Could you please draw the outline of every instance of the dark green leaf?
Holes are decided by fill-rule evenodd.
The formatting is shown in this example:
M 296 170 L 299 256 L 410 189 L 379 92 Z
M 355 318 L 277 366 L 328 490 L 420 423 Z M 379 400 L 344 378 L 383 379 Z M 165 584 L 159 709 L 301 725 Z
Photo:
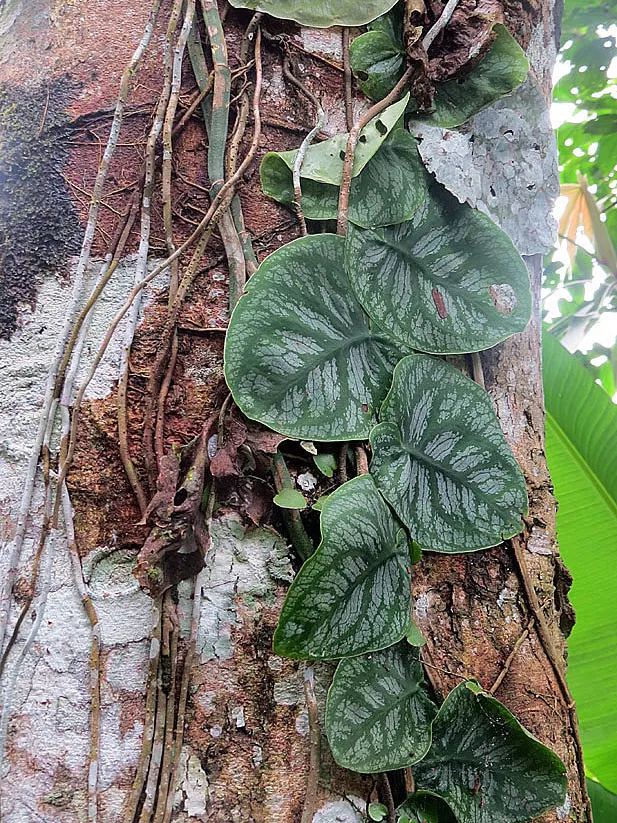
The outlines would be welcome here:
M 421 792 L 417 792 L 409 797 L 397 811 L 400 816 L 399 823 L 403 823 L 405 815 L 410 823 L 458 823 L 447 804 L 441 798 Z
M 441 552 L 468 552 L 495 545 L 522 530 L 521 516 L 527 512 L 527 498 L 525 481 L 503 435 L 489 398 L 484 390 L 447 363 L 425 355 L 412 355 L 400 361 L 395 370 L 392 387 L 380 413 L 381 423 L 370 433 L 373 456 L 371 472 L 379 489 L 409 529 L 412 537 L 424 548 Z
M 529 276 L 525 265 L 508 236 L 485 215 L 458 201 L 443 189 L 432 187 L 429 195 L 410 221 L 401 225 L 367 230 L 350 227 L 346 241 L 346 257 L 349 276 L 360 301 L 373 320 L 391 337 L 405 345 L 432 353 L 455 353 L 476 351 L 491 347 L 514 333 L 524 329 L 530 317 L 531 303 Z
M 423 687 L 424 679 L 418 652 L 406 643 L 400 643 L 384 650 L 343 661 L 339 664 L 329 692 L 326 711 L 326 731 L 333 755 L 338 764 L 363 774 L 403 768 L 420 760 L 427 752 L 431 743 L 431 724 L 438 710 Z
M 470 690 L 467 683 L 462 683 L 449 694 L 441 707 L 433 725 L 433 742 L 427 757 L 413 768 L 418 788 L 437 794 L 447 802 L 460 823 L 517 823 L 530 820 L 564 803 L 567 785 L 564 765 L 557 756 L 528 733 L 501 703 L 480 690 Z
M 231 319 L 225 347 L 225 374 L 236 403 L 245 414 L 290 437 L 326 441 L 366 438 L 375 420 L 376 412 L 388 389 L 392 371 L 399 355 L 382 337 L 370 331 L 368 319 L 355 299 L 345 273 L 342 237 L 323 234 L 301 238 L 286 245 L 268 257 L 247 284 L 247 294 L 241 297 Z
M 327 28 L 338 25 L 349 26 L 359 26 L 367 23 L 388 11 L 395 4 L 397 0 L 364 0 L 360 3 L 355 0 L 312 0 L 308 2 L 304 0 L 230 0 L 231 5 L 237 8 L 246 8 L 256 11 L 264 12 L 274 17 L 282 19 L 290 19 L 304 26 Z
M 529 66 L 525 53 L 505 27 L 498 24 L 493 28 L 497 36 L 488 52 L 477 66 L 466 76 L 437 85 L 431 113 L 417 112 L 416 116 L 428 123 L 446 128 L 450 128 L 460 125 L 477 113 L 521 84 L 526 78 Z
M 418 153 L 416 140 L 404 129 L 395 129 L 351 184 L 349 207 L 349 220 L 361 226 L 378 226 L 399 223 L 411 218 L 426 196 L 427 186 L 427 176 Z M 269 153 L 265 157 L 261 167 L 262 186 L 265 194 L 290 207 L 294 201 L 292 170 L 283 154 Z M 302 209 L 306 218 L 317 220 L 336 219 L 338 212 L 339 187 L 302 178 Z
M 273 501 L 278 507 L 289 509 L 304 509 L 307 505 L 307 501 L 301 493 L 291 488 L 284 489 L 275 496 Z
M 394 87 L 404 72 L 406 60 L 404 48 L 393 41 L 389 35 L 382 31 L 370 31 L 355 39 L 350 48 L 350 66 L 359 86 L 366 95 L 373 100 L 380 100 L 386 97 Z
M 568 681 L 577 704 L 586 765 L 608 789 L 617 790 L 617 700 L 614 692 L 617 679 L 617 619 L 615 609 L 617 596 L 617 407 L 584 367 L 548 333 L 543 337 L 543 371 L 546 407 L 546 454 L 559 505 L 557 515 L 557 527 L 561 554 L 575 577 L 570 595 L 577 614 L 577 621 L 568 643 Z
M 329 496 L 323 507 L 321 518 L 322 540 L 317 550 L 303 566 L 288 592 L 274 637 L 274 652 L 295 659 L 329 659 L 359 654 L 388 646 L 404 637 L 408 626 L 411 607 L 409 545 L 404 533 L 376 489 L 370 476 L 366 475 L 350 481 Z
M 588 790 L 592 805 L 594 823 L 615 823 L 617 820 L 617 795 L 607 790 L 600 784 L 588 778 L 587 783 Z

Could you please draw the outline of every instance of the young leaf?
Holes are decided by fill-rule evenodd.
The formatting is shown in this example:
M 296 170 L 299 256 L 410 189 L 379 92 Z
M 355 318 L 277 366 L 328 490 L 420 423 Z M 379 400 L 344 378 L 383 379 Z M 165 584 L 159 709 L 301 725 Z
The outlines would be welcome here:
M 383 804 L 379 803 L 370 803 L 368 810 L 369 819 L 377 822 L 385 820 L 387 815 L 388 811 L 387 807 Z
M 303 566 L 288 592 L 274 636 L 273 646 L 275 653 L 295 659 L 329 659 L 354 655 L 382 648 L 400 640 L 407 630 L 411 605 L 409 551 L 406 536 L 378 492 L 370 476 L 366 475 L 351 480 L 329 496 L 323 507 L 321 518 L 322 540 L 317 550 Z M 362 529 L 358 522 L 361 515 Z
M 485 215 L 458 201 L 442 188 L 432 187 L 427 198 L 410 221 L 397 226 L 364 230 L 351 225 L 346 240 L 346 257 L 348 273 L 359 300 L 373 320 L 393 339 L 413 348 L 432 353 L 459 353 L 483 350 L 524 329 L 530 317 L 531 299 L 529 276 L 525 264 L 506 234 Z
M 402 42 L 397 43 L 385 32 L 372 30 L 355 39 L 351 45 L 349 54 L 351 68 L 359 86 L 366 95 L 373 100 L 380 100 L 386 97 L 394 87 L 404 72 L 406 60 L 405 52 Z
M 398 823 L 403 823 L 405 816 L 410 823 L 458 823 L 448 805 L 441 798 L 421 792 L 417 792 L 409 796 L 407 800 L 397 809 L 397 813 L 400 815 Z
M 461 683 L 446 698 L 433 724 L 433 742 L 428 754 L 414 769 L 416 786 L 444 798 L 460 823 L 516 823 L 527 821 L 563 804 L 567 787 L 565 768 L 560 759 L 522 727 L 511 713 L 498 701 L 482 691 L 475 693 L 467 687 L 468 683 Z
M 321 234 L 298 239 L 282 247 L 267 258 L 247 284 L 247 293 L 241 297 L 231 319 L 225 345 L 225 374 L 236 403 L 246 415 L 290 437 L 323 441 L 365 439 L 374 423 L 376 412 L 387 391 L 398 353 L 379 332 L 374 333 L 345 276 L 343 239 L 335 235 Z
M 401 360 L 395 369 L 392 387 L 381 409 L 380 418 L 383 422 L 374 428 L 370 437 L 373 453 L 371 472 L 377 486 L 410 531 L 411 535 L 424 549 L 451 553 L 473 551 L 496 545 L 522 529 L 521 517 L 528 510 L 525 480 L 508 446 L 486 392 L 446 362 L 424 355 L 412 355 Z
M 337 462 L 334 455 L 327 453 L 321 453 L 313 456 L 315 464 L 322 474 L 329 478 L 332 478 L 337 467 Z
M 514 89 L 524 81 L 529 69 L 529 64 L 524 52 L 509 32 L 503 25 L 498 24 L 493 27 L 497 36 L 490 49 L 475 68 L 464 77 L 437 84 L 432 110 L 428 112 L 415 112 L 418 118 L 428 123 L 445 128 L 451 128 L 460 125 L 474 115 Z
M 339 187 L 342 181 L 345 153 L 349 134 L 339 134 L 329 139 L 310 146 L 303 161 L 300 178 Z M 374 155 L 402 116 L 409 99 L 409 93 L 399 101 L 391 105 L 364 127 L 360 133 L 354 157 L 352 176 L 356 177 Z M 269 194 L 268 186 L 270 177 L 278 181 L 281 175 L 280 162 L 286 165 L 291 173 L 293 169 L 298 150 L 292 150 L 281 152 L 269 152 L 264 158 L 261 169 L 262 183 L 265 193 Z
M 292 509 L 304 509 L 307 505 L 307 501 L 301 493 L 291 488 L 284 489 L 275 496 L 273 502 L 281 508 Z
M 349 220 L 361 226 L 381 226 L 403 222 L 410 219 L 426 197 L 428 179 L 418 153 L 416 140 L 404 129 L 396 128 L 388 137 L 378 151 L 352 181 L 349 202 Z M 306 218 L 323 220 L 336 219 L 338 212 L 339 187 L 302 177 L 302 209 Z M 265 194 L 290 207 L 294 201 L 292 171 L 283 155 L 272 152 L 265 157 L 261 167 L 261 182 Z
M 329 28 L 333 26 L 360 26 L 365 24 L 388 11 L 398 0 L 364 0 L 360 3 L 355 0 L 289 0 L 229 0 L 232 6 L 238 8 L 246 8 L 256 11 L 264 12 L 276 18 L 292 20 L 304 26 L 323 28 Z
M 403 768 L 417 762 L 423 758 L 431 745 L 431 724 L 437 712 L 437 708 L 423 688 L 423 671 L 418 652 L 405 642 L 380 651 L 342 661 L 337 668 L 328 696 L 326 711 L 326 732 L 334 758 L 340 766 L 362 773 L 369 773 Z

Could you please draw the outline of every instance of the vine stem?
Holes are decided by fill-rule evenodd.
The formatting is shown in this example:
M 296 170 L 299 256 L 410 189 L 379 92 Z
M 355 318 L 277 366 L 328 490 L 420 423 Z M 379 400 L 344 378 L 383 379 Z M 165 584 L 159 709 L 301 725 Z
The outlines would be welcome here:
M 348 27 L 343 27 L 342 32 L 342 50 L 344 78 L 344 94 L 345 104 L 346 124 L 348 132 L 352 129 L 354 122 L 354 115 L 352 91 L 352 75 L 350 63 L 350 31 Z
M 427 52 L 430 47 L 441 31 L 446 27 L 450 20 L 460 1 L 461 0 L 448 0 L 439 18 L 426 34 L 422 40 L 422 45 Z
M 281 508 L 281 513 L 294 549 L 304 563 L 314 552 L 314 546 L 307 533 L 301 518 L 300 512 L 294 509 L 287 509 Z M 278 493 L 287 488 L 292 490 L 294 487 L 285 460 L 281 453 L 278 449 L 273 458 L 272 470 L 275 486 Z
M 361 130 L 373 119 L 378 116 L 390 105 L 396 101 L 409 82 L 415 70 L 413 67 L 409 67 L 389 94 L 366 111 L 349 133 L 345 155 L 338 207 L 337 233 L 344 236 L 347 231 L 350 188 L 353 175 L 353 166 L 356 147 Z
M 132 78 L 150 42 L 162 0 L 154 0 L 142 37 L 122 75 L 118 98 L 108 139 L 97 173 L 79 258 L 75 272 L 73 292 L 48 373 L 38 430 L 28 465 L 15 533 L 9 552 L 8 568 L 5 576 L 0 603 L 0 650 L 3 646 L 13 589 L 25 536 L 42 445 L 54 402 L 54 391 L 65 346 L 69 338 L 75 315 L 81 298 L 97 222 L 100 204 L 112 157 L 117 145 Z
M 305 668 L 304 677 L 304 691 L 309 723 L 309 740 L 310 750 L 309 769 L 305 797 L 301 819 L 301 823 L 312 823 L 317 801 L 318 784 L 320 765 L 320 748 L 321 740 L 318 705 L 314 690 L 314 675 L 313 666 Z
M 393 796 L 389 778 L 386 772 L 376 774 L 378 787 L 379 798 L 384 800 L 387 810 L 387 823 L 396 823 L 396 814 Z

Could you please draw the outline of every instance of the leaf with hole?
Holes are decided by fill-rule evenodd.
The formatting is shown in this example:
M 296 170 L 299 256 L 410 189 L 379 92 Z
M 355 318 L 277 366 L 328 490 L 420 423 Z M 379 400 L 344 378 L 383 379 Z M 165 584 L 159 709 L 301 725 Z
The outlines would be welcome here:
M 417 762 L 423 758 L 431 745 L 431 725 L 438 709 L 425 691 L 423 672 L 418 651 L 404 642 L 383 650 L 342 661 L 337 668 L 328 696 L 326 711 L 326 732 L 334 758 L 340 766 L 362 773 L 369 773 L 403 768 Z
M 428 178 L 418 153 L 416 140 L 404 129 L 396 128 L 390 134 L 378 151 L 352 181 L 349 200 L 349 220 L 361 226 L 379 226 L 399 223 L 410 219 L 426 197 Z M 339 187 L 302 178 L 301 182 L 302 194 L 302 208 L 305 218 L 322 220 L 337 219 L 338 209 Z M 269 153 L 264 159 L 261 169 L 261 177 L 264 193 L 289 207 L 293 206 L 294 194 L 291 168 L 275 153 Z
M 493 27 L 496 37 L 489 50 L 474 69 L 465 76 L 442 83 L 437 84 L 432 110 L 428 112 L 415 111 L 414 115 L 425 122 L 445 128 L 452 128 L 462 124 L 477 113 L 513 90 L 525 80 L 529 69 L 529 65 L 526 55 L 517 42 L 503 25 L 498 24 Z
M 358 298 L 372 319 L 391 337 L 404 345 L 432 353 L 462 353 L 482 350 L 493 346 L 526 327 L 531 311 L 531 297 L 529 277 L 525 264 L 507 235 L 485 215 L 458 201 L 442 188 L 434 186 L 411 220 L 401 225 L 364 229 L 351 225 L 346 238 L 346 257 L 348 273 Z
M 298 239 L 282 247 L 267 258 L 247 284 L 247 293 L 242 296 L 231 318 L 225 346 L 225 376 L 236 403 L 246 415 L 289 437 L 327 441 L 365 439 L 375 421 L 377 410 L 387 391 L 399 352 L 378 332 L 371 330 L 368 319 L 355 297 L 345 274 L 343 238 L 327 233 Z
M 477 687 L 470 689 L 468 683 L 461 683 L 446 698 L 433 724 L 433 742 L 428 754 L 413 770 L 417 788 L 437 794 L 446 801 L 460 823 L 517 823 L 530 820 L 564 803 L 567 787 L 565 767 L 559 758 L 524 729 L 506 707 Z
M 302 164 L 300 175 L 302 180 L 309 180 L 338 187 L 342 181 L 345 155 L 349 134 L 338 134 L 320 143 L 314 143 L 308 149 Z M 394 128 L 404 113 L 409 97 L 408 93 L 399 101 L 386 108 L 380 115 L 369 122 L 360 132 L 353 162 L 352 176 L 356 177 L 375 154 L 388 135 Z M 270 152 L 265 155 L 261 168 L 262 187 L 267 195 L 271 189 L 276 192 L 281 188 L 283 179 L 288 179 L 287 186 L 291 181 L 291 195 L 286 194 L 287 202 L 293 202 L 293 184 L 289 175 L 285 178 L 281 163 L 292 173 L 298 149 L 281 152 Z
M 371 99 L 377 101 L 386 97 L 394 87 L 405 71 L 406 59 L 405 50 L 401 42 L 395 42 L 387 32 L 372 30 L 355 39 L 351 45 L 349 54 L 351 69 L 361 90 Z
M 295 659 L 329 659 L 359 654 L 392 645 L 403 637 L 408 627 L 411 605 L 409 547 L 405 533 L 378 492 L 370 476 L 365 474 L 344 484 L 325 501 L 321 516 L 322 540 L 317 550 L 303 566 L 288 592 L 274 636 L 274 652 Z
M 373 454 L 371 473 L 378 488 L 410 531 L 412 537 L 425 549 L 449 553 L 474 551 L 496 545 L 519 532 L 522 527 L 521 517 L 527 512 L 527 497 L 525 481 L 502 432 L 488 395 L 483 389 L 445 362 L 425 355 L 412 355 L 401 360 L 395 369 L 392 387 L 380 411 L 381 423 L 372 430 L 370 438 Z
M 457 823 L 457 822 L 450 808 L 441 798 L 421 792 L 417 792 L 412 795 L 409 795 L 406 801 L 397 809 L 398 823 L 404 823 L 405 819 L 410 823 Z
M 274 497 L 273 502 L 281 508 L 303 510 L 307 505 L 307 501 L 301 493 L 291 488 L 285 488 Z
M 383 14 L 395 5 L 397 0 L 364 0 L 360 2 L 354 0 L 298 0 L 230 0 L 230 4 L 236 8 L 245 8 L 266 13 L 273 17 L 295 21 L 301 25 L 320 28 L 329 28 L 333 26 L 361 26 Z

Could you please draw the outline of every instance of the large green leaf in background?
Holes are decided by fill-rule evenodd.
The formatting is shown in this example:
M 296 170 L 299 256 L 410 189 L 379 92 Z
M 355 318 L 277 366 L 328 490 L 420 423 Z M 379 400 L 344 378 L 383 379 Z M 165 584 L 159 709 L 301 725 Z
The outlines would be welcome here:
M 343 767 L 363 773 L 369 773 L 398 769 L 411 765 L 423 758 L 431 745 L 431 725 L 438 708 L 429 697 L 424 687 L 424 674 L 418 651 L 404 641 L 384 650 L 342 661 L 337 668 L 328 696 L 326 714 L 326 731 L 334 759 Z
M 617 407 L 584 367 L 551 335 L 544 334 L 544 385 L 547 416 L 546 427 L 546 453 L 558 503 L 557 525 L 560 550 L 575 579 L 570 595 L 577 614 L 577 622 L 568 643 L 568 680 L 577 704 L 586 765 L 605 787 L 617 792 Z
M 459 823 L 515 823 L 529 820 L 552 808 L 557 808 L 564 803 L 567 785 L 564 765 L 557 756 L 526 731 L 501 703 L 484 692 L 473 682 L 464 682 L 455 688 L 444 701 L 433 724 L 433 743 L 425 759 L 413 767 L 417 788 L 435 793 L 444 799 L 452 809 Z
M 295 659 L 332 659 L 380 649 L 395 643 L 404 636 L 410 623 L 411 603 L 410 581 L 411 567 L 409 542 L 404 531 L 377 490 L 370 475 L 352 479 L 329 496 L 323 507 L 321 518 L 322 540 L 318 549 L 303 566 L 288 592 L 274 637 L 274 652 Z
M 368 318 L 355 298 L 345 273 L 343 238 L 328 233 L 298 239 L 282 247 L 267 258 L 247 284 L 247 293 L 241 297 L 231 319 L 225 345 L 225 376 L 236 403 L 246 415 L 289 437 L 319 441 L 365 439 L 376 419 L 376 413 L 389 387 L 392 371 L 400 355 L 400 347 L 393 347 L 381 336 L 370 329 Z
M 413 348 L 432 353 L 462 353 L 485 349 L 524 329 L 530 317 L 531 303 L 529 276 L 526 266 L 507 235 L 485 215 L 458 201 L 441 187 L 433 186 L 411 220 L 396 226 L 362 229 L 351 225 L 347 235 L 345 252 L 349 277 L 360 301 L 371 318 L 393 339 Z
M 365 24 L 388 11 L 398 0 L 336 0 L 230 0 L 231 5 L 237 8 L 244 8 L 267 13 L 274 17 L 293 20 L 305 26 L 328 28 L 335 25 L 358 26 Z
M 411 355 L 397 363 L 391 389 L 380 413 L 381 422 L 370 434 L 373 453 L 371 472 L 379 489 L 408 528 L 413 539 L 425 549 L 443 552 L 465 552 L 493 546 L 522 530 L 521 516 L 528 510 L 525 481 L 501 430 L 489 397 L 484 390 L 449 364 L 426 355 Z
M 587 784 L 588 790 L 592 805 L 594 823 L 615 823 L 617 820 L 617 795 L 609 791 L 599 784 L 592 780 L 588 779 Z

